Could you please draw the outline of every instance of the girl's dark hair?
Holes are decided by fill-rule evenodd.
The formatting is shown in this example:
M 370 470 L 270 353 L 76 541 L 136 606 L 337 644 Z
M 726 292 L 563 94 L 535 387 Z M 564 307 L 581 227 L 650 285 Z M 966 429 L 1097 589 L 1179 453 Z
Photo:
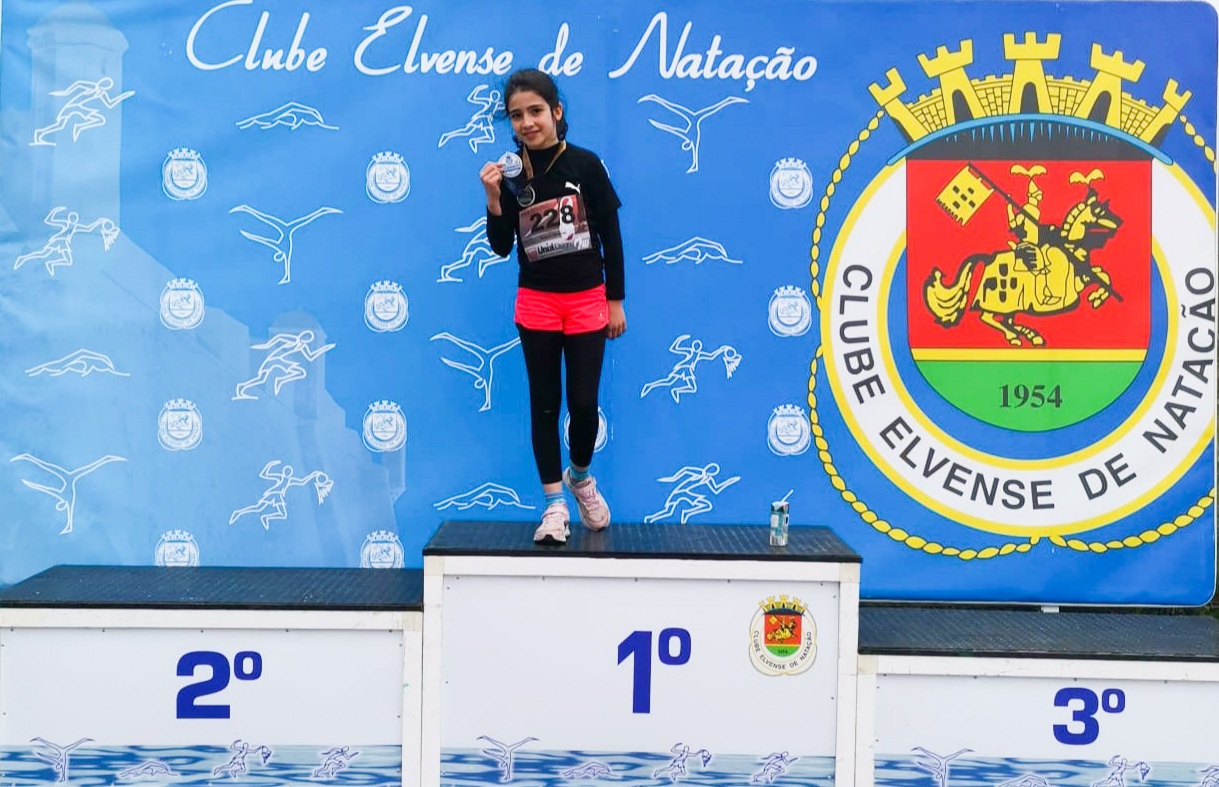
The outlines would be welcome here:
M 549 74 L 537 69 L 520 69 L 510 75 L 503 90 L 504 112 L 506 117 L 509 100 L 514 93 L 525 91 L 535 93 L 541 97 L 553 111 L 559 107 L 560 101 L 559 92 L 556 84 Z M 556 133 L 559 140 L 565 139 L 568 128 L 565 112 L 556 125 Z M 523 143 L 513 135 L 513 139 L 519 145 Z

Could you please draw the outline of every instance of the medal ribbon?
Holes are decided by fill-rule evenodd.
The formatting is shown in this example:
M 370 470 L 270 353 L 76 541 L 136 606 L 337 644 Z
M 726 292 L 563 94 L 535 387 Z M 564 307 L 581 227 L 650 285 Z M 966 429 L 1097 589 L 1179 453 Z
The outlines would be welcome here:
M 534 178 L 533 170 L 528 149 L 522 145 L 524 171 L 526 176 L 527 183 L 531 183 Z M 558 149 L 548 165 L 541 175 L 545 175 L 549 172 L 566 149 L 566 141 L 561 141 Z

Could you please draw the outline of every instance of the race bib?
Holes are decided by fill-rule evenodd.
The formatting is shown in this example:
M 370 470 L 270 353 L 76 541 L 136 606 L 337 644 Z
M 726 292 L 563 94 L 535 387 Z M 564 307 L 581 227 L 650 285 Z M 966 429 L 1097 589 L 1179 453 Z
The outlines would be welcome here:
M 560 255 L 592 249 L 592 240 L 583 205 L 579 195 L 567 195 L 547 201 L 523 209 L 519 214 L 521 242 L 528 260 L 533 262 Z

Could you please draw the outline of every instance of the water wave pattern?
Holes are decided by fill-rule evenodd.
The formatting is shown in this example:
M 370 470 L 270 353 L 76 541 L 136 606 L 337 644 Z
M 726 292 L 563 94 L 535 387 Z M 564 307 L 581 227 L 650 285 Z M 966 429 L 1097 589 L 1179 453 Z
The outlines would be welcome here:
M 96 746 L 87 743 L 69 752 L 66 779 L 61 779 L 57 767 L 36 753 L 48 753 L 48 748 L 36 745 L 0 748 L 0 787 L 35 787 L 59 782 L 78 787 L 184 787 L 191 785 L 232 785 L 272 787 L 289 784 L 333 785 L 337 787 L 400 787 L 402 780 L 402 750 L 400 746 L 363 746 L 344 741 L 331 746 L 267 745 L 270 754 L 266 762 L 253 744 L 245 760 L 245 772 L 230 766 L 238 752 L 225 746 L 160 747 L 146 746 Z M 345 747 L 349 750 L 337 758 L 326 753 Z M 225 772 L 238 772 L 231 777 Z
M 1145 779 L 1133 771 L 1127 771 L 1122 779 L 1115 776 L 1112 761 L 1122 759 L 1122 753 L 1113 752 L 1113 756 L 1104 760 L 1057 760 L 1022 758 L 990 758 L 964 756 L 952 760 L 947 774 L 934 775 L 916 764 L 916 755 L 878 756 L 875 762 L 874 784 L 878 787 L 1143 787 L 1148 784 L 1157 787 L 1219 787 L 1219 751 L 1215 763 L 1189 763 L 1150 761 Z M 1136 761 L 1131 756 L 1127 761 L 1132 764 Z
M 674 753 L 532 750 L 522 747 L 513 752 L 510 779 L 505 779 L 506 769 L 503 761 L 476 749 L 445 749 L 442 754 L 441 787 L 472 787 L 479 785 L 512 783 L 518 787 L 577 787 L 634 783 L 659 785 L 686 784 L 704 787 L 765 787 L 772 784 L 783 787 L 829 787 L 834 784 L 834 757 L 788 755 L 789 765 L 776 764 L 772 756 L 781 752 L 758 756 L 734 755 L 712 755 L 706 764 L 692 753 L 685 763 L 685 775 L 672 768 Z

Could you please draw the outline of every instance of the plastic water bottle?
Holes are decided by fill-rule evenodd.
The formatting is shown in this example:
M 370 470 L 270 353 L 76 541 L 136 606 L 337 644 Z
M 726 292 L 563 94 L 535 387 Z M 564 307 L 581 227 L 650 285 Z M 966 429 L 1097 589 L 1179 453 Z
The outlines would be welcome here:
M 785 501 L 776 501 L 771 503 L 770 509 L 769 532 L 769 542 L 770 546 L 786 547 L 788 543 L 789 511 L 789 503 Z

